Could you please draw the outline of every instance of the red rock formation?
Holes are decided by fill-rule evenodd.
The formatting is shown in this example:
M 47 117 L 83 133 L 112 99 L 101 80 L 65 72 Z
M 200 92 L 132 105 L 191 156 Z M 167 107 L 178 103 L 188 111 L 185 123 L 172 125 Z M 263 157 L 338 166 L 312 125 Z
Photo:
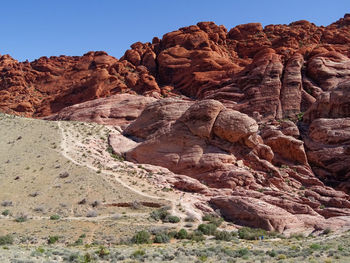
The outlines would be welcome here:
M 115 125 L 124 126 L 136 119 L 147 105 L 156 100 L 155 98 L 129 94 L 120 94 L 118 95 L 113 95 L 109 97 L 92 100 L 64 108 L 59 113 L 43 118 L 47 120 L 64 120 L 79 121 L 94 122 L 106 125 Z
M 150 75 L 145 67 L 136 67 L 127 61 L 120 62 L 116 59 L 108 55 L 104 52 L 90 52 L 81 57 L 72 57 L 64 56 L 47 58 L 43 57 L 30 63 L 26 62 L 20 63 L 8 56 L 7 55 L 0 57 L 0 70 L 1 74 L 0 83 L 0 107 L 4 112 L 29 116 L 46 116 L 57 112 L 66 107 L 89 100 L 108 96 L 119 93 L 128 92 L 159 97 L 160 90 L 157 83 L 152 75 Z
M 162 39 L 155 38 L 151 43 L 134 43 L 119 61 L 103 52 L 90 52 L 81 57 L 70 57 L 64 56 L 48 58 L 44 57 L 32 62 L 19 63 L 7 55 L 0 57 L 0 108 L 6 112 L 30 116 L 46 116 L 57 112 L 65 107 L 86 101 L 119 93 L 128 92 L 156 96 L 176 93 L 199 99 L 210 98 L 219 100 L 231 108 L 253 116 L 259 114 L 263 119 L 292 118 L 301 111 L 305 111 L 315 100 L 322 91 L 331 89 L 349 77 L 349 43 L 350 35 L 349 14 L 327 27 L 319 27 L 306 21 L 299 21 L 286 25 L 269 25 L 264 28 L 258 23 L 240 25 L 228 31 L 224 26 L 218 26 L 211 22 L 203 22 L 165 34 Z
M 324 181 L 329 184 L 343 190 L 348 193 L 350 192 L 350 105 L 350 81 L 345 81 L 332 90 L 323 93 L 319 96 L 317 101 L 311 106 L 304 116 L 304 121 L 310 124 L 307 131 L 304 135 L 304 139 L 307 151 L 308 160 L 316 174 Z
M 166 167 L 179 175 L 173 178 L 172 184 L 182 190 L 199 192 L 207 196 L 212 196 L 211 204 L 219 208 L 227 218 L 247 225 L 264 227 L 269 230 L 286 231 L 294 227 L 326 228 L 329 224 L 340 225 L 349 219 L 350 172 L 349 168 L 350 154 L 349 120 L 350 116 L 350 14 L 325 28 L 303 20 L 286 25 L 269 25 L 264 28 L 258 23 L 240 25 L 228 30 L 211 22 L 203 22 L 165 34 L 162 39 L 154 38 L 152 43 L 134 43 L 119 61 L 103 52 L 90 52 L 81 57 L 44 57 L 32 62 L 19 63 L 7 55 L 0 57 L 0 109 L 5 112 L 27 116 L 42 117 L 55 114 L 47 118 L 92 121 L 107 124 L 126 124 L 135 119 L 123 132 L 139 138 L 138 142 L 126 141 L 124 137 L 111 135 L 110 142 L 117 154 L 126 154 L 127 159 L 137 162 L 154 164 Z M 154 100 L 118 93 L 129 93 L 155 97 L 176 95 L 177 99 Z M 337 191 L 324 185 L 325 183 L 341 191 Z
M 299 140 L 299 131 L 293 122 L 287 121 L 264 127 L 259 136 L 257 122 L 246 115 L 227 108 L 216 100 L 204 100 L 197 102 L 169 99 L 155 101 L 146 107 L 139 117 L 124 130 L 124 134 L 137 138 L 138 143 L 125 148 L 125 143 L 118 137 L 110 136 L 110 142 L 114 150 L 120 154 L 124 154 L 127 160 L 135 162 L 162 166 L 181 176 L 171 179 L 171 183 L 181 190 L 198 192 L 206 196 L 212 196 L 210 203 L 220 210 L 225 217 L 238 223 L 283 232 L 292 232 L 297 230 L 327 227 L 326 218 L 336 219 L 341 216 L 350 216 L 350 204 L 348 195 L 325 186 L 313 173 L 308 163 L 304 149 L 303 142 Z M 224 194 L 214 189 L 227 189 Z M 323 224 L 311 223 L 312 219 Z M 186 175 L 194 179 L 187 179 L 182 175 Z

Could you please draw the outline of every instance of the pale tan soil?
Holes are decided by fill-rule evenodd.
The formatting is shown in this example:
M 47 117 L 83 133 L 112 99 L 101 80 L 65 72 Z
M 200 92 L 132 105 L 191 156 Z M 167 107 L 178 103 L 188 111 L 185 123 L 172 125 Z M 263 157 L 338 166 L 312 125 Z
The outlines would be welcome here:
M 142 201 L 160 206 L 173 205 L 176 199 L 166 198 L 168 194 L 154 187 L 144 179 L 147 172 L 140 167 L 136 173 L 131 165 L 113 159 L 105 150 L 107 148 L 106 133 L 110 128 L 94 124 L 50 122 L 32 119 L 19 118 L 1 114 L 0 123 L 0 213 L 8 209 L 10 213 L 9 217 L 0 215 L 0 235 L 14 234 L 17 241 L 28 237 L 38 243 L 46 242 L 48 236 L 62 233 L 68 243 L 73 240 L 83 232 L 92 235 L 91 240 L 99 239 L 104 235 L 114 234 L 114 240 L 119 240 L 134 233 L 136 229 L 159 224 L 149 220 L 149 213 L 156 208 L 139 205 Z M 22 214 L 28 217 L 28 221 L 20 223 L 13 221 Z M 114 221 L 110 219 L 113 214 L 124 215 L 128 217 Z M 95 148 L 80 142 L 79 138 L 94 142 Z M 61 218 L 57 221 L 49 220 L 50 215 L 58 214 Z M 96 211 L 97 217 L 86 217 L 90 210 Z M 127 202 L 129 207 L 108 206 Z M 63 172 L 68 172 L 69 176 L 65 178 L 59 177 Z M 5 201 L 12 202 L 11 206 L 1 206 Z M 97 208 L 90 205 L 95 201 L 99 201 Z M 117 167 L 116 171 L 110 170 L 105 164 L 113 167 Z M 78 204 L 82 199 L 86 199 L 86 204 Z M 88 157 L 78 157 L 85 153 Z M 84 132 L 90 135 L 82 134 Z
M 147 198 L 152 198 L 156 200 L 168 202 L 172 208 L 172 214 L 184 218 L 189 214 L 194 215 L 200 220 L 201 214 L 192 204 L 205 197 L 195 194 L 182 192 L 172 188 L 165 180 L 167 173 L 171 173 L 167 169 L 160 167 L 144 164 L 140 165 L 125 161 L 119 161 L 112 157 L 110 153 L 106 151 L 108 147 L 107 138 L 110 133 L 120 133 L 120 127 L 115 127 L 98 125 L 93 123 L 69 122 L 57 122 L 62 134 L 62 139 L 61 143 L 62 153 L 66 158 L 79 165 L 85 166 L 105 176 L 105 177 L 110 184 L 119 183 L 131 191 Z

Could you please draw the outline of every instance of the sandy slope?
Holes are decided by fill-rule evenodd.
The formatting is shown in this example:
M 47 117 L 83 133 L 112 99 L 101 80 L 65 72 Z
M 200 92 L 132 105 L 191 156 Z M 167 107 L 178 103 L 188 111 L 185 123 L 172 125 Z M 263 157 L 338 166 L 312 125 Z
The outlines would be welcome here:
M 15 233 L 17 240 L 23 239 L 29 242 L 46 242 L 48 236 L 57 234 L 63 236 L 62 241 L 68 242 L 75 239 L 82 233 L 89 233 L 90 240 L 101 239 L 105 235 L 113 236 L 113 240 L 127 237 L 138 229 L 149 227 L 156 224 L 148 221 L 148 215 L 154 208 L 138 204 L 145 202 L 159 206 L 172 204 L 176 198 L 166 197 L 166 193 L 156 188 L 146 181 L 147 172 L 139 167 L 138 172 L 129 164 L 113 160 L 105 150 L 107 146 L 106 134 L 109 130 L 103 126 L 93 124 L 52 122 L 14 117 L 1 114 L 0 119 L 0 211 L 9 210 L 10 216 L 0 216 L 0 235 Z M 22 214 L 28 216 L 29 220 L 19 224 L 13 220 Z M 112 220 L 111 215 L 116 214 L 125 215 L 117 221 Z M 60 215 L 61 220 L 53 221 L 48 218 L 54 214 Z M 96 211 L 97 217 L 86 217 L 90 210 Z M 129 207 L 118 207 L 119 203 L 129 204 Z M 94 147 L 90 147 L 86 140 L 90 140 Z M 90 205 L 97 200 L 97 208 Z M 114 170 L 105 166 L 106 161 Z M 69 173 L 67 177 L 61 176 L 65 172 Z M 87 201 L 83 204 L 79 204 L 83 199 Z

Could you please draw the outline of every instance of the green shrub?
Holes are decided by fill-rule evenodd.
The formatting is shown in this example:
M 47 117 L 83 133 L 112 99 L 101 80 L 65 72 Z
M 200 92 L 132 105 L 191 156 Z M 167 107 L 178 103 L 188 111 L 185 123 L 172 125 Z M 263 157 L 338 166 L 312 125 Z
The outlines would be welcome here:
M 6 235 L 4 236 L 0 236 L 0 245 L 8 245 L 13 244 L 13 240 L 14 241 L 12 236 L 10 235 Z
M 321 245 L 316 243 L 314 243 L 310 245 L 310 249 L 314 250 L 318 250 L 321 249 Z
M 157 221 L 161 220 L 163 222 L 177 223 L 180 222 L 180 218 L 176 216 L 172 215 L 168 212 L 168 207 L 164 207 L 162 208 L 161 208 L 151 212 L 150 217 L 153 219 Z
M 163 222 L 176 223 L 180 222 L 180 218 L 176 216 L 170 215 L 169 215 L 165 217 L 163 221 Z
M 180 229 L 175 236 L 176 239 L 184 239 L 188 238 L 188 231 L 187 233 L 186 229 Z
M 267 254 L 271 257 L 276 257 L 277 255 L 277 253 L 273 250 L 269 251 L 267 251 L 266 254 Z
M 304 112 L 301 112 L 296 115 L 296 116 L 298 120 L 298 121 L 302 121 L 303 120 Z
M 191 241 L 195 241 L 197 242 L 205 240 L 205 238 L 202 232 L 199 231 L 195 231 L 193 232 L 188 235 L 188 239 L 193 240 Z
M 257 228 L 255 229 L 247 227 L 244 227 L 238 230 L 238 235 L 240 239 L 253 240 L 257 240 L 261 237 L 268 238 L 280 236 L 275 232 L 269 232 L 265 230 Z
M 98 254 L 98 256 L 102 258 L 110 254 L 110 251 L 106 248 L 104 246 L 100 246 L 99 248 L 100 249 L 96 251 L 96 254 Z
M 168 235 L 169 234 L 164 233 L 161 233 L 157 234 L 154 238 L 154 243 L 169 243 L 170 239 Z
M 50 220 L 59 220 L 60 218 L 60 216 L 56 214 L 55 215 L 51 215 L 50 218 Z
M 2 214 L 4 216 L 8 216 L 10 213 L 11 212 L 7 209 L 3 211 Z
M 216 240 L 231 241 L 233 238 L 233 236 L 231 232 L 225 231 L 216 231 L 215 234 L 215 238 Z
M 21 215 L 17 217 L 16 217 L 15 221 L 18 222 L 24 222 L 28 220 L 27 216 L 25 215 Z
M 53 244 L 57 242 L 59 240 L 59 236 L 49 236 L 48 240 L 48 244 Z
M 41 247 L 38 247 L 36 250 L 37 252 L 42 254 L 43 253 L 45 252 L 45 249 Z
M 300 240 L 306 237 L 304 235 L 303 233 L 295 233 L 291 235 L 290 234 L 289 238 L 294 238 L 298 240 Z
M 86 255 L 85 253 L 82 259 L 82 262 L 86 263 L 91 262 L 93 262 L 93 258 L 90 253 L 86 253 Z
M 247 248 L 243 248 L 236 251 L 236 256 L 239 257 L 243 257 L 248 255 L 249 254 L 249 250 Z
M 223 219 L 223 218 L 216 216 L 208 214 L 207 214 L 202 217 L 203 222 L 204 221 L 209 221 L 209 223 L 216 225 L 218 228 L 221 225 L 224 220 Z
M 76 246 L 83 245 L 83 239 L 82 238 L 78 238 L 74 243 L 75 244 L 72 244 Z
M 203 262 L 207 261 L 208 257 L 206 255 L 202 255 L 198 257 L 199 261 Z
M 143 230 L 138 232 L 132 237 L 131 242 L 135 244 L 140 244 L 151 243 L 150 237 L 151 237 L 150 233 L 147 231 Z
M 175 238 L 178 233 L 177 231 L 172 231 L 168 232 L 168 235 L 170 239 L 173 238 Z
M 131 256 L 131 257 L 135 258 L 139 258 L 144 256 L 146 252 L 144 251 L 146 250 L 141 249 L 137 249 L 139 250 L 134 251 Z
M 330 234 L 332 232 L 330 228 L 326 228 L 322 233 L 324 235 Z
M 217 226 L 211 223 L 207 224 L 201 224 L 199 225 L 197 230 L 201 232 L 206 235 L 214 235 L 216 231 L 217 227 Z
M 112 146 L 109 145 L 106 150 L 110 155 L 111 157 L 119 161 L 125 161 L 124 157 L 119 155 L 115 154 L 113 149 Z
M 151 212 L 150 217 L 155 220 L 157 221 L 161 220 L 163 221 L 166 217 L 170 215 L 170 214 L 167 210 L 166 208 L 161 208 Z

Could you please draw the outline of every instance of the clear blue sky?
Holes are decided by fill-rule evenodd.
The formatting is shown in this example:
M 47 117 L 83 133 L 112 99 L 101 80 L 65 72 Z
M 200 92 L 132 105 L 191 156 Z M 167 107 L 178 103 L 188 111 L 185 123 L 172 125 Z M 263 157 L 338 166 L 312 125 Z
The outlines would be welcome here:
M 305 19 L 318 25 L 327 25 L 337 20 L 346 13 L 350 13 L 350 0 L 287 0 L 221 0 L 80 0 L 5 0 L 0 2 L 0 23 L 1 27 L 0 36 L 0 55 L 9 54 L 20 61 L 27 60 L 31 61 L 41 56 L 74 55 L 81 55 L 91 50 L 103 50 L 118 58 L 136 41 L 146 42 L 151 41 L 154 36 L 162 37 L 165 33 L 202 21 L 213 21 L 217 24 L 221 24 L 229 29 L 239 24 L 251 22 L 261 22 L 264 26 L 270 24 L 286 24 L 298 20 Z

